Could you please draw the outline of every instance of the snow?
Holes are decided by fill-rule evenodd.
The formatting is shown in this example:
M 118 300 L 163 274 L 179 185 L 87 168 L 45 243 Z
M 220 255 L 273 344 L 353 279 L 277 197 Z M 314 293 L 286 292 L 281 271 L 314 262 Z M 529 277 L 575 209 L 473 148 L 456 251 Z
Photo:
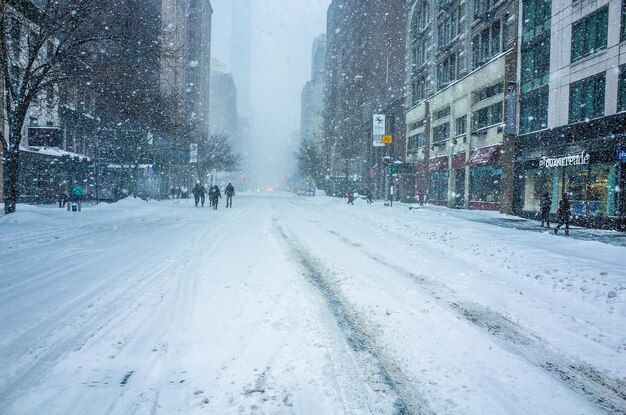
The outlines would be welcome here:
M 0 326 L 0 414 L 253 413 L 288 413 L 587 414 L 624 412 L 626 365 L 626 247 L 495 226 L 485 222 L 497 213 L 450 211 L 436 206 L 410 210 L 398 203 L 392 208 L 359 200 L 351 207 L 344 200 L 326 197 L 305 198 L 277 193 L 271 195 L 237 194 L 233 209 L 193 208 L 192 200 L 146 201 L 130 198 L 111 205 L 85 206 L 82 211 L 20 205 L 16 214 L 0 216 Z

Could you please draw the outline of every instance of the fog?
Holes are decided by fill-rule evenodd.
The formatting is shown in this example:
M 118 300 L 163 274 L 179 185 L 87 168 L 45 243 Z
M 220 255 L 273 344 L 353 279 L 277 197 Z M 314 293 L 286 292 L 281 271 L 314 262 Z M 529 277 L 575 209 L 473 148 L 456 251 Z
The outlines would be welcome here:
M 250 147 L 250 167 L 249 176 L 260 186 L 275 184 L 282 176 L 290 174 L 294 166 L 294 153 L 298 145 L 300 118 L 300 94 L 305 82 L 310 79 L 311 47 L 314 38 L 325 31 L 326 13 L 330 0 L 267 0 L 251 2 L 250 107 L 251 142 Z M 231 50 L 232 32 L 231 18 L 236 23 L 239 16 L 232 16 L 233 0 L 213 0 L 213 26 L 212 55 L 230 70 L 233 54 Z M 239 102 L 240 113 L 246 103 Z

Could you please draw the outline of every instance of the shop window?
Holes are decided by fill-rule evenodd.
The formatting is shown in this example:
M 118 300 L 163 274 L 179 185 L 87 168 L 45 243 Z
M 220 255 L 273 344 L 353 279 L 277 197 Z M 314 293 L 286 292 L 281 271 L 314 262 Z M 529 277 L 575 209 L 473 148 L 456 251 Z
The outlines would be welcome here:
M 448 122 L 443 124 L 433 127 L 433 143 L 435 143 L 447 140 L 450 136 L 450 123 Z
M 522 25 L 522 36 L 523 42 L 527 42 L 540 35 L 550 31 L 551 23 L 551 11 L 552 5 L 551 1 L 541 0 L 523 0 L 522 5 L 522 14 L 523 18 Z
M 539 211 L 540 207 L 540 198 L 546 191 L 553 199 L 552 212 L 556 212 L 556 201 L 554 200 L 553 193 L 554 170 L 544 169 L 526 169 L 524 176 L 524 203 L 523 210 L 528 211 Z
M 446 169 L 446 171 L 436 171 L 430 173 L 429 186 L 429 198 L 432 200 L 444 200 L 444 201 L 448 199 L 448 183 L 449 173 Z
M 502 170 L 500 166 L 495 165 L 486 165 L 473 167 L 470 172 L 470 201 L 491 202 L 498 202 L 499 200 L 500 185 Z
M 477 131 L 486 128 L 502 123 L 503 111 L 503 104 L 501 101 L 487 107 L 479 109 L 479 110 L 473 113 L 473 131 Z
M 543 37 L 523 48 L 521 52 L 521 89 L 523 93 L 547 84 L 549 79 L 550 61 L 550 42 L 549 37 Z
M 570 100 L 569 115 L 570 123 L 581 122 L 600 117 L 604 115 L 605 103 L 605 74 L 604 72 L 597 75 L 583 79 L 570 85 Z
M 626 65 L 622 65 L 619 69 L 619 90 L 617 100 L 617 111 L 626 111 Z
M 608 24 L 608 5 L 579 20 L 572 25 L 571 56 L 571 61 L 574 62 L 584 57 L 606 48 L 607 44 Z
M 520 99 L 520 133 L 522 134 L 547 128 L 548 108 L 548 87 L 546 86 L 539 89 L 522 95 Z

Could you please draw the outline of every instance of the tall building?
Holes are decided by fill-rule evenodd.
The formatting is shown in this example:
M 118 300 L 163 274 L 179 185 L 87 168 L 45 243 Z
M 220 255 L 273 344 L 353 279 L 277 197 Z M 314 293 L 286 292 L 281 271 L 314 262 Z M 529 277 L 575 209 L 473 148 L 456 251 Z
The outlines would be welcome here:
M 211 82 L 210 103 L 211 107 L 210 120 L 210 129 L 211 135 L 221 135 L 229 138 L 233 144 L 234 149 L 238 153 L 241 151 L 239 137 L 238 124 L 239 119 L 237 109 L 237 89 L 234 83 L 232 75 L 228 73 L 216 70 L 211 70 Z
M 574 219 L 582 224 L 604 227 L 613 227 L 626 219 L 626 199 L 624 189 L 626 182 L 626 60 L 626 3 L 622 0 L 605 0 L 594 2 L 555 0 L 521 0 L 519 7 L 520 18 L 519 45 L 519 78 L 520 110 L 519 131 L 516 141 L 516 185 L 519 190 L 515 206 L 516 212 L 531 217 L 538 209 L 538 197 L 547 191 L 552 197 L 552 212 L 556 212 L 557 206 L 565 193 L 570 197 Z
M 326 63 L 327 81 L 325 97 L 325 134 L 329 176 L 331 177 L 327 190 L 333 193 L 368 189 L 382 197 L 384 191 L 383 187 L 384 169 L 383 158 L 386 154 L 399 160 L 404 159 L 404 112 L 402 99 L 404 87 L 405 31 L 406 24 L 405 1 L 393 0 L 382 2 L 371 2 L 363 0 L 332 0 L 327 15 L 327 56 Z M 386 133 L 393 135 L 394 143 L 384 148 L 373 147 L 373 114 L 385 114 L 387 119 Z
M 432 203 L 450 207 L 498 210 L 511 204 L 512 189 L 505 193 L 503 183 L 511 183 L 512 169 L 503 166 L 512 166 L 514 152 L 508 148 L 510 129 L 504 128 L 508 115 L 512 122 L 515 118 L 514 94 L 508 95 L 510 90 L 515 90 L 516 68 L 517 0 L 475 0 L 471 1 L 455 0 L 444 1 L 426 0 L 410 1 L 410 19 L 407 26 L 407 83 L 406 105 L 407 161 L 414 164 L 417 193 L 425 196 Z M 513 117 L 510 111 L 507 102 L 512 105 Z
M 302 91 L 301 98 L 301 125 L 300 127 L 301 141 L 308 141 L 313 143 L 317 146 L 319 151 L 323 150 L 324 140 L 324 133 L 323 129 L 324 123 L 324 95 L 326 80 L 325 66 L 326 52 L 326 35 L 322 34 L 313 41 L 312 52 L 311 78 L 305 85 Z
M 209 126 L 210 96 L 211 22 L 213 10 L 209 0 L 162 0 L 162 36 L 165 49 L 169 50 L 167 60 L 163 62 L 161 76 L 161 85 L 166 91 L 175 92 L 184 97 L 184 111 L 189 120 L 199 125 L 203 134 L 208 136 Z
M 237 86 L 237 98 L 239 113 L 244 117 L 249 118 L 252 114 L 250 93 L 251 89 L 251 72 L 252 50 L 251 42 L 252 30 L 252 9 L 251 0 L 232 0 L 231 25 L 231 61 L 230 63 L 232 75 Z

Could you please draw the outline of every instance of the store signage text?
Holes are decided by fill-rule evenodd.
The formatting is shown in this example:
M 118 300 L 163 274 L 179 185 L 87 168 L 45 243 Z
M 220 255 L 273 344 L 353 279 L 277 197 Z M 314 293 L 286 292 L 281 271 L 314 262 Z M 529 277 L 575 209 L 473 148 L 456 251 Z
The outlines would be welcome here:
M 584 151 L 582 153 L 573 155 L 569 155 L 560 157 L 554 157 L 550 158 L 545 156 L 540 159 L 539 164 L 541 168 L 554 168 L 571 166 L 586 165 L 590 163 L 590 154 Z

